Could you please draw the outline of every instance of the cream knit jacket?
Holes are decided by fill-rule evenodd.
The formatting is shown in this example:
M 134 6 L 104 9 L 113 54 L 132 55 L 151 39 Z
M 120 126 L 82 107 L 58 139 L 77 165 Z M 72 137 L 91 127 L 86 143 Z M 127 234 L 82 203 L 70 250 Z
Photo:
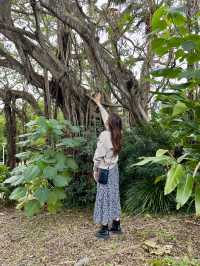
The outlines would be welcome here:
M 113 147 L 111 139 L 111 132 L 109 131 L 107 123 L 109 115 L 105 109 L 101 104 L 98 104 L 99 108 L 106 130 L 105 130 L 100 134 L 98 138 L 97 147 L 93 158 L 94 166 L 93 170 L 96 172 L 98 168 L 107 169 L 109 166 L 109 169 L 111 169 L 115 166 L 118 161 L 118 154 L 117 156 L 113 156 Z

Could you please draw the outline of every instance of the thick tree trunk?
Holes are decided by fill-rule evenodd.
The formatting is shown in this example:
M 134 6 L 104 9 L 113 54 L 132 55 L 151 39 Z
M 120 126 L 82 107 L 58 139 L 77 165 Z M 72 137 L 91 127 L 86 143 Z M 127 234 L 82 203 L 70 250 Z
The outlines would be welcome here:
M 76 70 L 69 65 L 70 49 L 71 45 L 69 41 L 69 34 L 70 30 L 76 32 L 87 47 L 91 54 L 92 60 L 102 74 L 104 79 L 109 81 L 112 85 L 111 90 L 113 94 L 122 106 L 131 113 L 132 122 L 137 123 L 142 123 L 148 120 L 141 93 L 142 90 L 139 83 L 136 79 L 132 72 L 125 68 L 127 66 L 119 66 L 116 59 L 107 51 L 104 46 L 100 44 L 96 38 L 94 30 L 95 27 L 93 22 L 85 16 L 78 5 L 78 1 L 64 1 L 40 0 L 40 5 L 47 9 L 60 23 L 58 29 L 60 33 L 58 37 L 58 44 L 59 56 L 55 55 L 55 51 L 50 49 L 50 45 L 47 44 L 48 40 L 44 40 L 45 36 L 41 34 L 39 25 L 37 25 L 35 34 L 28 32 L 24 29 L 17 28 L 12 21 L 10 7 L 10 1 L 4 1 L 1 5 L 5 12 L 0 9 L 0 23 L 5 27 L 1 28 L 1 33 L 7 38 L 14 43 L 18 51 L 21 63 L 13 58 L 9 54 L 3 55 L 8 60 L 10 65 L 14 64 L 16 70 L 24 74 L 29 82 L 45 89 L 45 79 L 34 72 L 31 62 L 32 58 L 44 69 L 50 72 L 53 77 L 49 84 L 49 90 L 52 97 L 56 100 L 63 112 L 66 119 L 71 120 L 74 124 L 85 125 L 87 118 L 87 108 L 89 99 L 85 88 L 80 85 L 77 76 Z M 0 47 L 0 55 L 5 54 Z M 6 64 L 6 61 L 1 61 L 0 64 Z M 40 14 L 35 14 L 35 17 L 40 16 Z M 129 8 L 132 9 L 132 3 Z M 33 13 L 37 12 L 36 8 Z
M 96 64 L 104 76 L 104 78 L 112 83 L 112 92 L 122 106 L 128 110 L 131 114 L 131 116 L 136 123 L 143 123 L 144 121 L 148 121 L 147 113 L 145 111 L 141 97 L 141 93 L 142 89 L 139 84 L 132 72 L 126 69 L 124 66 L 119 68 L 116 58 L 113 58 L 104 48 L 98 41 L 94 33 L 94 28 L 92 23 L 84 17 L 77 5 L 77 3 L 73 1 L 64 1 L 40 0 L 41 5 L 47 9 L 65 25 L 74 30 L 78 33 L 84 42 L 88 49 L 90 58 L 93 62 L 93 64 Z
M 12 170 L 16 165 L 16 133 L 17 135 L 16 128 L 16 114 L 14 108 L 15 110 L 15 100 L 12 100 L 11 96 L 10 95 L 8 91 L 5 99 L 4 100 L 4 104 L 5 104 L 4 108 L 6 123 L 7 141 L 7 164 Z
M 49 87 L 49 85 L 48 72 L 45 68 L 44 73 L 45 86 L 44 91 L 44 112 L 47 119 L 51 119 L 52 117 L 52 112 L 51 97 Z

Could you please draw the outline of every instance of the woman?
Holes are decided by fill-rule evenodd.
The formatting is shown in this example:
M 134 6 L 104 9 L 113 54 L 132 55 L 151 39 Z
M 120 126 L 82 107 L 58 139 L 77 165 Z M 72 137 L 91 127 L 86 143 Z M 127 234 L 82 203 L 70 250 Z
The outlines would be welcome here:
M 101 224 L 101 229 L 96 233 L 96 237 L 105 239 L 109 238 L 109 231 L 117 234 L 122 233 L 120 225 L 120 210 L 121 212 L 119 189 L 119 184 L 118 159 L 118 155 L 120 151 L 121 147 L 122 135 L 122 122 L 120 117 L 117 114 L 111 113 L 110 116 L 101 104 L 101 95 L 99 92 L 94 99 L 95 102 L 98 106 L 106 129 L 100 135 L 98 139 L 97 147 L 93 158 L 94 164 L 94 177 L 97 183 L 97 190 L 95 206 L 94 213 L 94 222 L 97 224 Z M 98 183 L 99 168 L 104 169 L 109 169 L 108 182 L 106 185 Z M 109 230 L 108 225 L 112 223 L 111 229 Z

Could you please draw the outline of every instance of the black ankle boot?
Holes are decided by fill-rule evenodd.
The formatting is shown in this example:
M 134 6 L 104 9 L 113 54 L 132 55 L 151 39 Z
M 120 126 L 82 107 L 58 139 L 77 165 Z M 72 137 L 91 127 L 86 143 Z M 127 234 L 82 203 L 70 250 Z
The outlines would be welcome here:
M 112 226 L 110 230 L 110 232 L 117 234 L 122 234 L 122 231 L 120 225 L 120 220 L 116 221 L 118 220 L 113 220 Z
M 102 225 L 100 229 L 96 234 L 96 237 L 99 238 L 104 239 L 108 239 L 109 237 L 109 232 L 108 225 Z

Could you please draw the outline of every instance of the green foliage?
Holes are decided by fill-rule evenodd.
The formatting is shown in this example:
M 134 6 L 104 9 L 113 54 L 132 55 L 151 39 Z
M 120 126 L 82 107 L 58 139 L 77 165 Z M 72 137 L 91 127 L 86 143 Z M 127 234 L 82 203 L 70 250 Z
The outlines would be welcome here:
M 164 148 L 168 149 L 170 146 L 170 137 L 167 132 L 160 127 L 158 123 L 151 122 L 147 125 L 139 126 L 126 130 L 123 135 L 123 148 L 120 154 L 120 158 L 119 162 L 121 177 L 127 179 L 125 178 L 132 179 L 142 177 L 154 176 L 155 172 L 160 171 L 161 167 L 154 165 L 150 167 L 148 165 L 142 168 L 134 168 L 129 166 L 138 161 L 138 157 L 139 157 L 145 154 L 150 156 L 154 154 L 158 148 L 162 145 Z
M 162 213 L 166 214 L 175 209 L 175 199 L 174 195 L 171 194 L 166 197 L 163 192 L 164 188 L 164 183 L 161 176 L 160 179 L 162 180 L 158 180 L 158 178 L 146 177 L 148 178 L 142 178 L 134 181 L 129 188 L 126 193 L 126 199 L 124 205 L 125 210 L 129 213 L 134 215 L 136 214 L 151 213 L 153 214 Z
M 150 262 L 150 266 L 198 266 L 200 265 L 200 261 L 198 260 L 187 258 L 187 257 L 179 259 L 175 259 L 171 257 L 165 257 L 167 258 L 157 259 L 152 259 Z
M 154 52 L 159 56 L 167 56 L 171 51 L 175 56 L 175 63 L 176 67 L 168 67 L 164 69 L 158 69 L 152 72 L 152 78 L 158 82 L 157 78 L 165 78 L 169 79 L 168 85 L 165 89 L 166 93 L 157 93 L 157 100 L 161 102 L 161 110 L 157 117 L 158 121 L 164 130 L 168 131 L 171 135 L 175 151 L 177 146 L 182 148 L 180 154 L 174 154 L 167 150 L 164 155 L 157 153 L 155 157 L 146 157 L 136 165 L 143 165 L 150 162 L 165 165 L 166 169 L 166 182 L 164 190 L 166 195 L 176 190 L 177 209 L 185 205 L 191 198 L 195 199 L 196 213 L 200 216 L 200 178 L 199 165 L 200 157 L 200 110 L 199 97 L 197 92 L 200 79 L 200 70 L 197 63 L 200 61 L 200 37 L 191 28 L 189 32 L 186 22 L 186 15 L 178 9 L 170 9 L 166 7 L 162 7 L 153 14 L 152 25 L 155 32 L 153 36 L 152 45 Z M 191 26 L 194 26 L 197 18 L 194 16 L 191 21 Z
M 78 130 L 77 128 L 72 126 L 69 121 L 63 121 L 62 123 L 55 120 L 48 120 L 43 117 L 40 117 L 35 120 L 28 123 L 29 133 L 19 137 L 23 140 L 19 143 L 22 147 L 26 146 L 26 151 L 16 155 L 23 160 L 27 160 L 27 164 L 19 166 L 12 171 L 10 177 L 4 181 L 5 184 L 9 184 L 15 188 L 9 198 L 18 202 L 17 208 L 24 209 L 26 215 L 30 217 L 39 212 L 42 208 L 46 208 L 50 212 L 54 212 L 63 206 L 63 200 L 66 198 L 65 187 L 68 186 L 71 180 L 78 168 L 73 156 L 74 148 L 78 148 L 82 140 L 81 138 L 73 137 L 65 138 Z
M 66 189 L 66 194 L 65 205 L 72 207 L 84 207 L 88 206 L 88 207 L 92 206 L 95 200 L 96 190 L 96 184 L 94 180 L 92 171 L 93 167 L 93 157 L 96 146 L 97 139 L 96 132 L 89 131 L 91 132 L 81 132 L 84 136 L 84 141 L 79 148 L 78 152 L 75 154 L 75 158 L 78 165 L 79 165 L 79 169 L 72 180 L 70 181 L 69 185 Z
M 5 141 L 5 137 L 4 135 L 5 131 L 4 133 L 5 123 L 5 119 L 3 115 L 4 114 L 0 114 L 0 141 L 1 143 Z
M 4 182 L 4 180 L 8 177 L 9 173 L 9 168 L 5 165 L 0 165 L 0 183 Z
M 9 168 L 5 165 L 0 165 L 0 193 L 4 199 L 8 200 L 9 195 L 11 192 L 11 188 L 7 185 L 4 184 L 4 182 L 9 175 Z
M 89 177 L 89 175 L 81 176 L 77 176 L 76 178 L 72 179 L 65 191 L 66 191 L 65 205 L 69 207 L 93 207 L 93 204 L 95 200 L 96 191 L 96 187 L 95 183 L 93 179 L 91 181 L 91 173 Z
M 163 167 L 159 165 L 145 165 L 142 167 L 130 167 L 133 163 L 138 161 L 138 157 L 144 154 L 151 156 L 155 153 L 159 146 L 162 146 L 166 148 L 170 148 L 170 138 L 162 128 L 156 123 L 153 122 L 148 125 L 136 127 L 125 132 L 123 138 L 123 148 L 120 154 L 119 166 L 120 168 L 120 185 L 122 197 L 122 204 L 126 211 L 133 214 L 148 212 L 154 213 L 163 212 L 167 212 L 171 209 L 173 209 L 172 201 L 174 201 L 174 197 L 164 197 L 163 188 L 163 182 L 161 179 L 157 186 L 158 180 L 155 180 L 155 177 L 163 175 L 164 171 Z M 155 202 L 155 195 L 157 196 Z

